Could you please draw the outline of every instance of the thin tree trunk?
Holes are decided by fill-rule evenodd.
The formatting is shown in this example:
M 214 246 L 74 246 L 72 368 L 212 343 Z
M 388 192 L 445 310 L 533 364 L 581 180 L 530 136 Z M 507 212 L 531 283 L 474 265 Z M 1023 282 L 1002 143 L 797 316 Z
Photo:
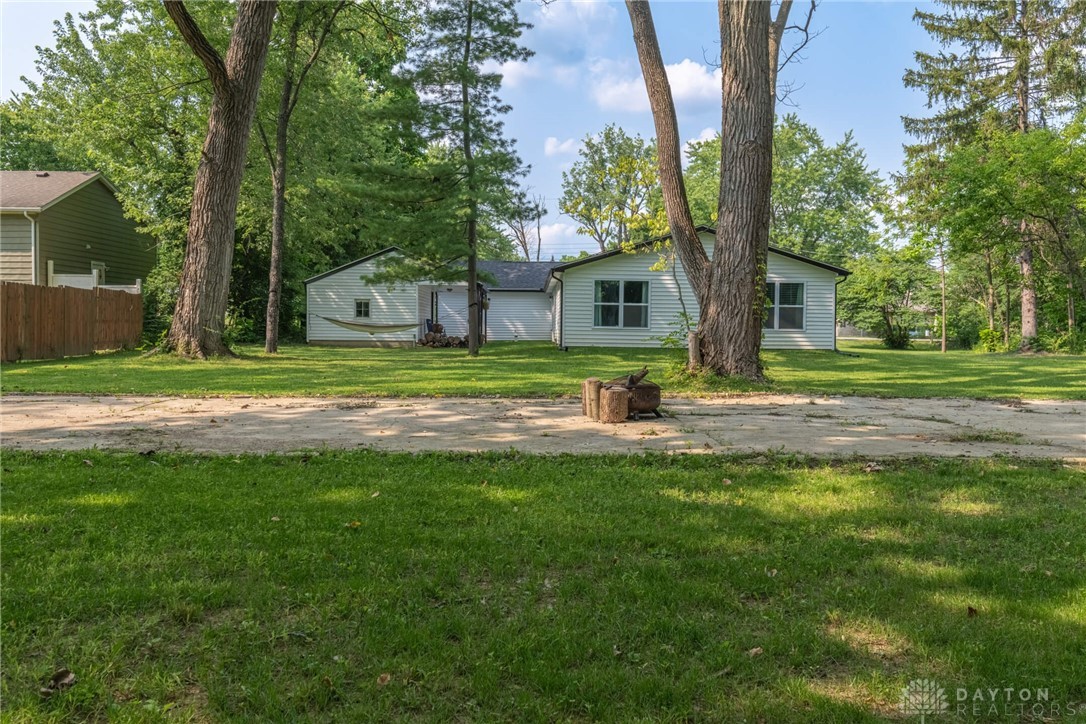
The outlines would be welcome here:
M 946 274 L 945 251 L 944 245 L 940 244 L 939 248 L 940 266 L 941 306 L 941 353 L 947 353 L 947 309 L 946 286 Z
M 270 151 L 272 166 L 273 213 L 270 257 L 268 298 L 266 310 L 265 353 L 277 353 L 280 306 L 283 280 L 283 259 L 285 243 L 286 187 L 287 177 L 287 134 L 291 111 L 291 101 L 294 90 L 294 66 L 302 17 L 299 12 L 290 28 L 287 43 L 287 53 L 276 121 L 274 150 Z
M 230 281 L 237 207 L 250 133 L 276 8 L 275 1 L 240 0 L 225 61 L 208 41 L 180 0 L 166 0 L 163 5 L 186 41 L 208 71 L 214 89 L 207 132 L 195 178 L 186 249 L 177 303 L 166 345 L 181 355 L 199 357 L 230 353 L 223 336 Z
M 984 254 L 986 273 L 987 286 L 986 305 L 988 329 L 994 331 L 996 322 L 996 288 L 994 282 L 991 254 L 991 250 L 986 250 Z
M 1004 315 L 1005 319 L 1004 326 L 1004 348 L 1009 351 L 1010 349 L 1010 331 L 1012 322 L 1011 301 L 1011 285 L 1009 280 L 1005 280 L 1005 286 Z
M 739 2 L 720 0 L 719 5 L 723 102 L 722 107 L 721 174 L 716 243 L 711 268 L 714 293 L 698 327 L 703 337 L 702 352 L 704 365 L 721 373 L 762 380 L 760 352 L 769 228 L 772 155 L 773 101 L 769 59 L 770 4 L 762 2 Z
M 467 268 L 468 330 L 468 352 L 470 356 L 478 356 L 480 343 L 479 315 L 480 305 L 478 290 L 477 253 L 478 218 L 478 206 L 475 196 L 476 189 L 475 166 L 472 146 L 470 97 L 467 80 L 465 76 L 461 83 L 462 141 L 462 148 L 467 169 L 466 183 L 470 200 L 467 228 L 468 252 Z M 470 64 L 473 26 L 473 17 L 474 5 L 473 0 L 467 0 L 467 13 L 463 62 L 465 68 Z
M 275 147 L 273 152 L 267 146 L 267 141 L 261 128 L 261 135 L 271 162 L 273 197 L 273 217 L 269 272 L 269 287 L 266 311 L 265 353 L 278 353 L 279 324 L 284 276 L 283 272 L 286 247 L 285 230 L 288 157 L 288 130 L 293 111 L 298 101 L 301 88 L 309 71 L 317 61 L 337 17 L 347 4 L 345 0 L 341 0 L 333 7 L 323 22 L 311 53 L 295 79 L 295 69 L 300 33 L 305 19 L 301 12 L 297 12 L 289 32 L 284 75 L 276 121 Z
M 654 119 L 658 154 L 658 165 L 662 195 L 671 234 L 671 242 L 683 266 L 701 309 L 701 318 L 705 317 L 711 295 L 711 279 L 710 261 L 698 236 L 689 207 L 682 173 L 681 156 L 681 144 L 675 108 L 649 5 L 646 0 L 627 0 L 626 4 L 631 21 L 636 46 Z
M 1037 334 L 1037 299 L 1035 286 L 1032 245 L 1027 242 L 1023 247 L 1019 257 L 1022 281 L 1021 300 L 1021 351 L 1028 351 L 1033 348 Z
M 1021 336 L 1020 351 L 1030 351 L 1034 346 L 1037 335 L 1037 301 L 1033 262 L 1033 251 L 1031 242 L 1027 237 L 1029 230 L 1028 222 L 1024 219 L 1020 224 L 1019 230 L 1022 237 L 1022 249 L 1019 256 L 1022 282 L 1021 303 Z M 1020 68 L 1016 80 L 1017 123 L 1019 133 L 1026 134 L 1030 127 L 1029 119 L 1030 59 L 1028 44 L 1023 43 L 1017 62 Z M 1014 5 L 1018 23 L 1022 27 L 1028 12 L 1027 0 L 1021 0 Z

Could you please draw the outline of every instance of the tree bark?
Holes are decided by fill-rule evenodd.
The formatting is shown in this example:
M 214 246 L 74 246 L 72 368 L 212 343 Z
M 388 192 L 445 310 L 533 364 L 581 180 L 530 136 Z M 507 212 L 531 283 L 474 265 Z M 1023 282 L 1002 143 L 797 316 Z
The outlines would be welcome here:
M 213 92 L 207 132 L 195 178 L 186 249 L 177 304 L 166 344 L 180 355 L 202 357 L 231 353 L 223 339 L 234 245 L 236 211 L 252 123 L 276 8 L 275 0 L 240 0 L 225 61 L 207 40 L 181 0 L 165 0 L 164 6 L 185 40 L 204 65 L 211 80 Z
M 622 387 L 606 387 L 601 390 L 599 401 L 599 422 L 612 424 L 624 422 L 629 414 L 629 391 Z
M 941 314 L 940 316 L 941 324 L 941 353 L 947 353 L 947 306 L 946 283 L 946 270 L 945 249 L 944 244 L 940 243 L 939 247 L 940 269 Z
M 633 30 L 633 34 L 652 111 L 656 134 L 659 172 L 663 199 L 671 235 L 671 242 L 682 263 L 688 279 L 701 308 L 701 317 L 704 318 L 711 293 L 710 261 L 698 236 L 687 199 L 681 164 L 681 143 L 673 98 L 660 51 L 650 7 L 647 0 L 627 0 L 627 7 Z
M 1032 246 L 1026 241 L 1019 256 L 1022 283 L 1021 298 L 1021 340 L 1020 347 L 1021 351 L 1028 351 L 1032 349 L 1037 335 L 1037 300 L 1034 275 Z
M 481 308 L 478 291 L 477 252 L 478 222 L 478 204 L 475 197 L 476 186 L 474 156 L 472 147 L 470 101 L 468 82 L 465 74 L 461 84 L 462 124 L 462 150 L 465 156 L 466 170 L 466 182 L 470 199 L 467 227 L 468 255 L 467 263 L 468 337 L 468 354 L 473 357 L 478 355 L 480 345 L 479 312 Z M 467 0 L 467 19 L 463 60 L 465 69 L 470 62 L 473 27 L 473 17 L 474 5 L 473 0 Z
M 718 225 L 712 262 L 704 250 L 692 221 L 682 176 L 680 143 L 675 109 L 648 3 L 644 0 L 627 0 L 627 8 L 655 122 L 661 187 L 674 247 L 700 306 L 698 326 L 704 366 L 712 372 L 762 380 L 762 370 L 759 358 L 770 206 L 773 111 L 777 62 L 770 63 L 770 46 L 779 48 L 791 3 L 781 4 L 775 23 L 770 23 L 770 3 L 719 1 L 722 73 L 722 170 Z
M 986 305 L 988 329 L 994 331 L 996 320 L 996 298 L 997 294 L 994 280 L 991 251 L 987 249 L 984 253 L 986 276 Z
M 290 29 L 287 44 L 287 54 L 276 122 L 274 150 L 266 149 L 271 154 L 273 202 L 271 247 L 270 251 L 268 300 L 266 309 L 265 352 L 270 354 L 278 352 L 278 334 L 283 275 L 283 259 L 285 243 L 286 187 L 287 177 L 287 134 L 291 112 L 291 101 L 294 91 L 294 65 L 302 16 L 299 12 Z
M 759 358 L 764 308 L 764 284 L 768 247 L 772 169 L 772 138 L 774 103 L 769 56 L 770 4 L 762 2 L 737 2 L 722 0 L 718 4 L 721 40 L 722 96 L 721 175 L 715 248 L 711 271 L 714 292 L 698 326 L 704 342 L 701 349 L 705 366 L 721 373 L 760 381 L 763 377 Z
M 333 7 L 321 26 L 312 51 L 295 78 L 295 69 L 300 33 L 305 19 L 299 7 L 288 34 L 286 59 L 277 115 L 274 152 L 268 145 L 261 129 L 261 136 L 271 163 L 273 198 L 273 217 L 269 272 L 269 287 L 266 314 L 265 353 L 277 353 L 282 292 L 285 249 L 285 230 L 288 157 L 288 130 L 293 111 L 297 103 L 302 86 L 309 71 L 316 62 L 337 17 L 347 4 L 345 0 L 341 0 Z

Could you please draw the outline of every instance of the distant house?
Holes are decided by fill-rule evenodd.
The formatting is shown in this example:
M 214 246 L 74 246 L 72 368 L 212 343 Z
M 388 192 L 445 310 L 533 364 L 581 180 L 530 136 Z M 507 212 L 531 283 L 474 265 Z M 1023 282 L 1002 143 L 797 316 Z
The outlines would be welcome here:
M 363 280 L 378 271 L 381 257 L 399 251 L 391 247 L 305 280 L 307 304 L 307 342 L 321 344 L 359 346 L 409 346 L 422 337 L 432 324 L 441 323 L 449 335 L 466 337 L 468 324 L 467 283 L 441 283 L 426 281 L 396 284 L 371 284 Z M 486 339 L 491 341 L 548 340 L 552 337 L 551 298 L 546 288 L 553 263 L 479 261 L 478 267 L 481 274 L 490 280 L 482 285 L 481 292 L 489 299 L 488 309 L 482 309 L 480 320 Z M 342 327 L 337 322 L 372 324 L 376 328 L 403 327 L 394 331 L 379 331 L 373 334 Z
M 480 313 L 487 340 L 551 340 L 560 347 L 655 347 L 676 328 L 683 308 L 696 321 L 699 307 L 681 265 L 657 271 L 659 256 L 647 242 L 631 252 L 605 252 L 566 263 L 542 262 L 479 262 L 480 271 L 488 273 L 497 283 L 484 284 L 482 291 L 489 302 Z M 444 325 L 447 333 L 463 337 L 467 329 L 467 288 L 465 284 L 406 283 L 394 285 L 372 285 L 363 279 L 377 271 L 380 257 L 397 250 L 389 248 L 307 280 L 307 341 L 319 344 L 364 345 L 411 345 L 436 321 Z M 769 299 L 762 347 L 769 349 L 835 349 L 836 285 L 849 274 L 847 270 L 772 247 L 768 254 L 766 292 Z M 699 227 L 698 232 L 710 257 L 714 246 L 713 228 Z M 373 324 L 372 333 L 348 329 L 336 322 Z
M 135 287 L 146 278 L 155 262 L 155 250 L 152 240 L 137 231 L 135 223 L 125 217 L 114 187 L 100 172 L 82 172 L 0 171 L 0 280 L 52 286 L 110 286 Z

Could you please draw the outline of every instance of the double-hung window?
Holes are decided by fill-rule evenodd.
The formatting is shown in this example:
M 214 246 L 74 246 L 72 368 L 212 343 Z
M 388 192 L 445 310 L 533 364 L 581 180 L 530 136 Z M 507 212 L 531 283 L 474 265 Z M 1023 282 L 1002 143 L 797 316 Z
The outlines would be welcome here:
M 355 299 L 355 318 L 370 318 L 370 300 L 366 299 Z
M 593 326 L 598 327 L 635 328 L 649 328 L 649 281 L 596 280 L 594 292 L 594 315 Z
M 767 282 L 766 287 L 766 312 L 763 324 L 764 329 L 783 330 L 803 330 L 805 326 L 805 284 L 789 282 Z

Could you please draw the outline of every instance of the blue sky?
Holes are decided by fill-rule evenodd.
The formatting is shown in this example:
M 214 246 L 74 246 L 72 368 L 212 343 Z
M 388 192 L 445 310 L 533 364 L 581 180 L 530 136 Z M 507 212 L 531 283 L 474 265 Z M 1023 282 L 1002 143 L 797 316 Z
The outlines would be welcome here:
M 557 212 L 562 172 L 574 162 L 580 140 L 612 123 L 649 138 L 654 131 L 624 3 L 601 0 L 557 0 L 544 8 L 530 1 L 521 5 L 522 17 L 535 25 L 522 39 L 536 54 L 529 62 L 505 68 L 503 99 L 513 107 L 505 122 L 508 135 L 516 139 L 521 157 L 533 167 L 526 184 L 547 199 L 550 212 L 544 222 L 544 256 L 572 253 L 593 247 L 592 241 L 575 233 L 575 222 Z M 788 106 L 778 110 L 796 113 L 832 143 L 850 129 L 872 165 L 886 175 L 899 169 L 906 139 L 899 116 L 924 113 L 924 96 L 903 88 L 901 79 L 916 50 L 933 48 L 930 38 L 911 20 L 916 2 L 827 2 L 820 5 L 812 26 L 821 32 L 804 51 L 802 61 L 783 69 L 780 80 L 797 86 Z M 716 2 L 656 1 L 653 10 L 664 61 L 668 66 L 683 139 L 695 139 L 717 131 L 720 125 L 719 83 L 709 62 L 718 52 Z M 18 77 L 34 75 L 35 45 L 51 45 L 53 20 L 90 8 L 91 3 L 0 0 L 0 90 L 5 98 L 24 88 Z M 793 12 L 803 12 L 800 1 Z

